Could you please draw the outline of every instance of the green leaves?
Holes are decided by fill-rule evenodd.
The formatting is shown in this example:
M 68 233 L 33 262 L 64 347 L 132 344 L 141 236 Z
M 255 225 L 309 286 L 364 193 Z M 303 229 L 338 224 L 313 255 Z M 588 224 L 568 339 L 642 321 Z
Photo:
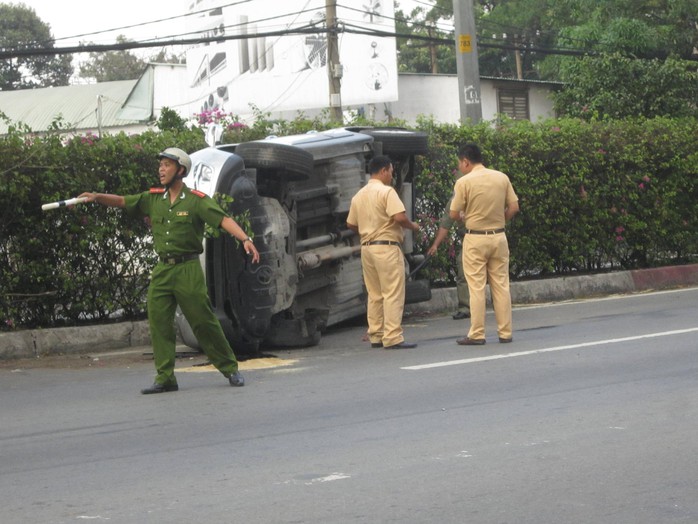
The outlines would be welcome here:
M 452 190 L 456 147 L 465 140 L 480 143 L 487 166 L 508 173 L 520 200 L 521 211 L 508 226 L 512 277 L 517 278 L 685 263 L 694 260 L 698 249 L 698 155 L 696 151 L 697 119 L 654 118 L 588 122 L 576 119 L 560 119 L 537 123 L 503 121 L 496 128 L 487 123 L 472 127 L 439 126 L 430 121 L 420 121 L 420 128 L 430 134 L 431 152 L 418 165 L 422 172 L 416 176 L 419 221 L 425 225 L 426 233 L 417 246 L 417 251 L 426 251 L 438 228 L 437 220 Z M 456 260 L 442 255 L 430 263 L 430 276 L 443 284 L 452 284 Z
M 610 54 L 596 57 L 588 57 L 569 62 L 561 70 L 563 80 L 566 84 L 565 88 L 554 96 L 555 108 L 558 113 L 587 120 L 630 118 L 641 116 L 646 118 L 698 116 L 698 108 L 695 102 L 698 98 L 698 66 L 693 62 L 671 58 L 664 60 L 643 60 L 625 57 L 619 54 Z

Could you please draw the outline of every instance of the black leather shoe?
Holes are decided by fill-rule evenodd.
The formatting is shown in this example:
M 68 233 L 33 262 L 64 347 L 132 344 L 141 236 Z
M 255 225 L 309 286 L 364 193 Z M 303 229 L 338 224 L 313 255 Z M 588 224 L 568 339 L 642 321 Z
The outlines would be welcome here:
M 228 377 L 230 385 L 234 387 L 241 387 L 245 385 L 245 383 L 244 379 L 238 370 Z
M 383 347 L 383 344 L 380 342 L 376 342 L 378 343 L 371 343 L 371 348 L 379 348 Z
M 167 384 L 165 385 L 157 383 L 154 383 L 151 387 L 140 390 L 142 394 L 154 394 L 161 393 L 178 391 L 178 384 Z
M 470 318 L 471 316 L 469 312 L 462 311 L 458 311 L 451 317 L 455 320 L 458 320 Z
M 384 346 L 384 349 L 389 350 L 408 349 L 417 347 L 417 343 L 408 343 L 403 341 L 403 342 L 394 345 L 388 346 Z
M 457 340 L 457 344 L 460 345 L 482 345 L 486 344 L 486 340 L 484 339 L 473 339 L 466 337 Z
M 513 338 L 509 337 L 510 338 L 505 338 L 499 337 L 499 342 L 502 343 L 511 343 L 513 340 Z

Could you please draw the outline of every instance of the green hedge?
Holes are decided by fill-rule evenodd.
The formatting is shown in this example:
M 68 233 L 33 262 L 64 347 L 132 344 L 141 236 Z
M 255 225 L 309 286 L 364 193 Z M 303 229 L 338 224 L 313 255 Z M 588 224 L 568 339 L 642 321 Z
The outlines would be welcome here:
M 418 159 L 416 189 L 418 204 L 417 215 L 424 228 L 416 249 L 425 251 L 433 239 L 441 212 L 452 191 L 458 144 L 469 140 L 481 144 L 487 165 L 508 173 L 520 198 L 521 212 L 509 226 L 512 278 L 524 278 L 694 262 L 698 253 L 698 124 L 697 120 L 640 119 L 631 121 L 583 122 L 576 120 L 554 120 L 541 123 L 507 122 L 464 127 L 420 121 L 417 128 L 430 134 L 430 155 Z M 125 218 L 120 210 L 96 206 L 41 212 L 41 203 L 69 198 L 86 191 L 130 194 L 157 184 L 157 153 L 172 144 L 192 152 L 205 146 L 202 130 L 162 125 L 169 130 L 131 136 L 75 137 L 66 141 L 56 133 L 37 137 L 17 126 L 0 139 L 0 214 L 0 330 L 47 327 L 122 319 L 137 319 L 145 317 L 145 291 L 154 257 L 146 225 Z M 271 122 L 262 116 L 254 127 L 234 126 L 227 131 L 228 137 L 241 142 L 269 134 L 285 134 L 333 126 L 329 121 L 297 119 L 290 122 Z M 454 247 L 452 243 L 425 269 L 435 285 L 451 285 L 454 277 Z
M 497 126 L 487 123 L 467 127 L 438 125 L 425 119 L 418 127 L 429 133 L 431 144 L 429 156 L 420 160 L 421 175 L 417 182 L 417 194 L 421 197 L 418 217 L 430 226 L 419 247 L 426 250 L 438 225 L 433 222 L 452 191 L 458 145 L 468 140 L 480 144 L 487 165 L 508 174 L 520 199 L 521 211 L 507 227 L 511 251 L 511 274 L 514 279 L 687 263 L 698 259 L 698 121 L 656 118 L 625 121 L 585 122 L 573 119 L 558 119 L 538 123 L 506 121 Z M 429 269 L 431 280 L 437 284 L 451 284 L 453 277 L 453 248 L 440 253 Z

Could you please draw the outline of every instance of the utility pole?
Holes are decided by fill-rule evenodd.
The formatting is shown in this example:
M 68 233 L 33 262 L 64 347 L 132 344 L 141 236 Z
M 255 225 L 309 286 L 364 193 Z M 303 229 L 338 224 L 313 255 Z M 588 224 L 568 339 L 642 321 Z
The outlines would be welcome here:
M 341 89 L 342 67 L 340 62 L 337 31 L 338 27 L 336 13 L 336 0 L 326 0 L 326 24 L 328 32 L 327 45 L 327 66 L 329 81 L 329 100 L 330 114 L 333 120 L 341 123 L 343 120 L 343 116 L 341 104 Z
M 462 124 L 470 123 L 477 124 L 482 118 L 482 110 L 480 92 L 480 79 L 476 35 L 473 10 L 473 0 L 453 0 L 456 39 L 455 43 L 461 120 Z

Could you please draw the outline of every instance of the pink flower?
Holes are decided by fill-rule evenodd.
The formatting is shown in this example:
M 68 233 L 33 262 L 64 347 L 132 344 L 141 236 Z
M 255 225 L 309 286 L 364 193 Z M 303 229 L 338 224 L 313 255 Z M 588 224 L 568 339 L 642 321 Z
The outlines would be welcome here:
M 625 230 L 623 226 L 618 226 L 615 228 L 615 232 L 619 234 L 624 232 Z
M 646 175 L 642 178 L 643 181 L 647 183 L 650 182 L 650 177 Z
M 622 242 L 624 239 L 624 237 L 620 235 L 617 235 L 615 239 L 617 243 L 618 242 Z
M 644 190 L 645 188 L 645 187 L 644 183 L 639 183 L 638 187 L 640 190 Z

